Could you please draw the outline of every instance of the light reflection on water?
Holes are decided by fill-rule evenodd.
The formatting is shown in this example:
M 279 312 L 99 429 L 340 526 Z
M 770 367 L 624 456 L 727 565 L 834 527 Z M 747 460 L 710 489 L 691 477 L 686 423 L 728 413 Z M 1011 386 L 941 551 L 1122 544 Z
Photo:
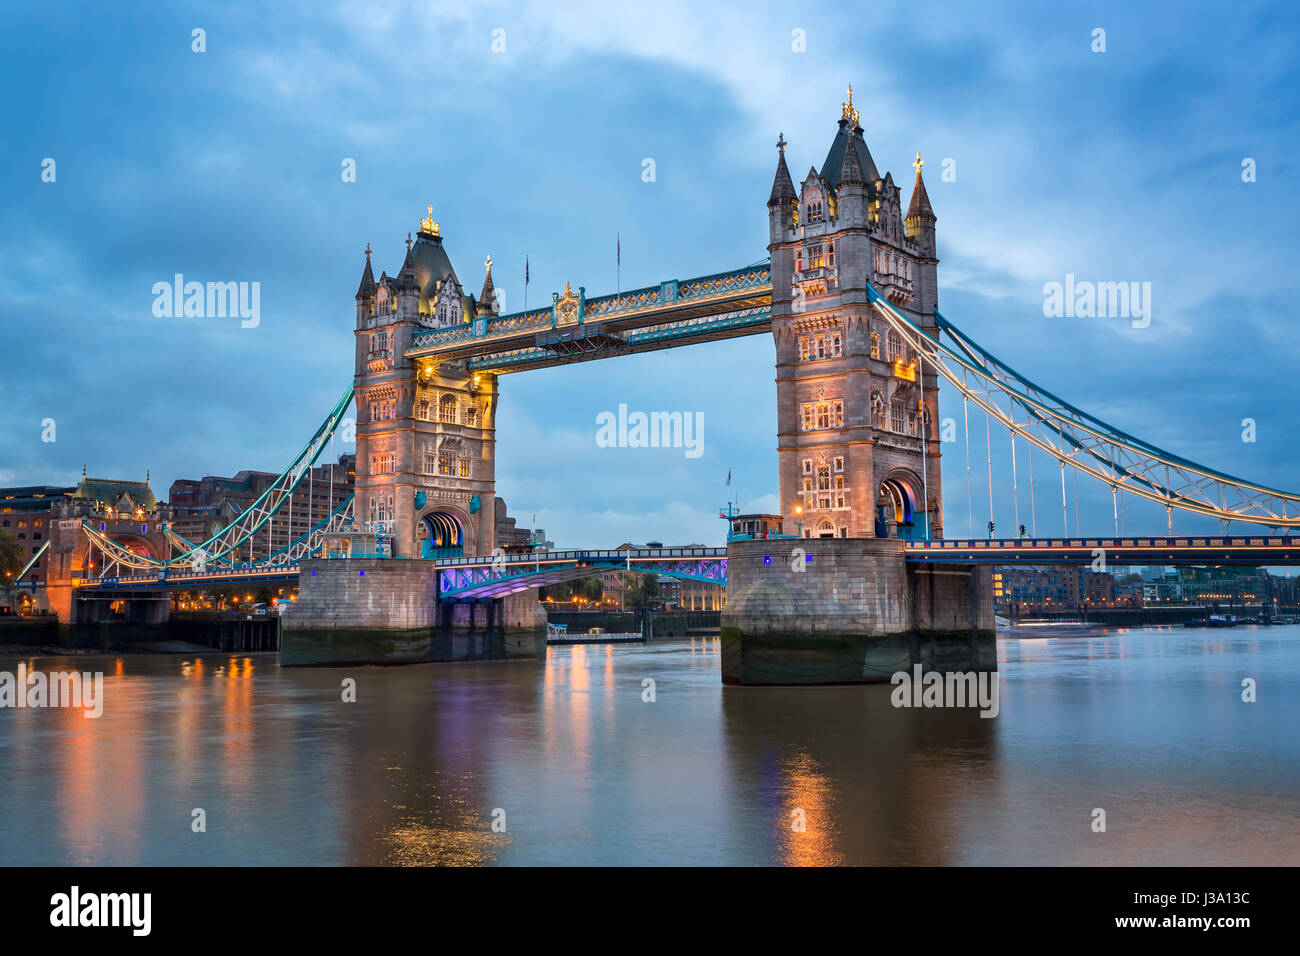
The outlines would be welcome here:
M 469 864 L 1223 864 L 1300 863 L 1300 626 L 1225 630 L 1131 630 L 1087 637 L 1000 641 L 1001 716 L 988 721 L 972 711 L 894 709 L 888 686 L 808 688 L 722 688 L 717 640 L 552 648 L 547 661 L 344 669 L 280 669 L 273 655 L 190 657 L 147 655 L 26 659 L 29 667 L 104 671 L 104 717 L 86 720 L 78 710 L 0 710 L 0 862 L 10 864 Z M 1258 703 L 1240 702 L 1245 676 L 1258 682 Z M 1107 833 L 1089 830 L 1094 807 L 1107 810 Z M 190 832 L 194 808 L 206 810 L 207 833 Z M 357 702 L 342 702 L 344 677 L 357 680 Z M 643 701 L 645 677 L 654 679 L 654 702 Z M 15 671 L 18 661 L 0 658 L 0 670 Z

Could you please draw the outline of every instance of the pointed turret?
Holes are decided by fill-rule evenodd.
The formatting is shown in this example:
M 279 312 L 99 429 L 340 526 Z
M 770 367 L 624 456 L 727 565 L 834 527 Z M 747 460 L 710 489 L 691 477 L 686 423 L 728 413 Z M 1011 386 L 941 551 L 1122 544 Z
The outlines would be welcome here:
M 866 186 L 867 184 L 856 145 L 855 138 L 850 137 L 847 144 L 839 174 L 839 186 Z
M 484 282 L 478 302 L 486 312 L 496 314 L 496 298 L 494 285 L 492 277 L 492 260 L 490 254 L 485 261 L 486 272 Z
M 914 165 L 916 172 L 915 184 L 906 218 L 909 232 L 913 230 L 913 221 L 919 222 L 924 221 L 933 222 L 937 221 L 926 190 L 922 175 L 923 159 L 918 151 Z
M 870 191 L 873 185 L 881 176 L 864 139 L 858 111 L 853 105 L 852 89 L 850 85 L 847 103 L 842 104 L 842 115 L 838 123 L 839 128 L 822 167 L 821 175 L 833 191 L 839 186 L 849 144 L 853 142 L 863 178 Z
M 785 148 L 787 144 L 782 133 L 779 137 L 777 144 L 779 151 L 779 159 L 772 189 L 768 202 L 769 207 L 797 201 L 797 197 L 785 157 Z
M 372 249 L 368 242 L 365 251 L 366 259 L 364 269 L 356 295 L 357 300 L 374 296 L 377 286 L 373 274 L 371 264 Z
M 412 251 L 412 239 L 408 233 L 406 256 L 402 267 L 397 277 L 396 286 L 399 291 L 412 290 L 419 290 L 419 285 L 416 275 Z

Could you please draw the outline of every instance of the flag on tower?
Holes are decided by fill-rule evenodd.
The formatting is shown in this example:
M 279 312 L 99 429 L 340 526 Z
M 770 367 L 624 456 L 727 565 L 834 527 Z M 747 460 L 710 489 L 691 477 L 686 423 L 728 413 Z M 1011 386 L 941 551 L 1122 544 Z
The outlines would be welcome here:
M 525 271 L 525 284 L 527 285 L 529 282 L 529 262 L 528 257 L 526 254 Z
M 621 234 L 617 234 L 616 239 L 616 254 L 617 264 L 621 266 Z
M 732 482 L 732 474 L 731 469 L 729 469 L 726 481 L 726 486 L 731 488 Z

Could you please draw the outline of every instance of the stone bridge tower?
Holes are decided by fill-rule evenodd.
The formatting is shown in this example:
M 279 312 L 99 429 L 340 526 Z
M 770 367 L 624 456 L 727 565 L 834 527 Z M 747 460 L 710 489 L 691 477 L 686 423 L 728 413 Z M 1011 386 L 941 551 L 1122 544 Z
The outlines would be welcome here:
M 891 174 L 881 176 L 868 149 L 850 91 L 822 170 L 810 169 L 797 190 L 786 163 L 784 136 L 768 206 L 773 320 L 777 370 L 779 482 L 784 529 L 807 540 L 733 540 L 728 543 L 728 602 L 721 621 L 721 669 L 724 684 L 823 684 L 890 681 L 898 671 L 996 671 L 991 570 L 986 566 L 909 566 L 905 539 L 942 536 L 936 376 L 895 338 L 867 300 L 868 283 L 919 326 L 934 332 L 938 279 L 934 214 L 925 191 L 918 154 L 914 188 L 906 215 Z
M 496 376 L 474 374 L 461 362 L 415 364 L 404 355 L 418 334 L 463 328 L 479 316 L 496 314 L 490 257 L 481 297 L 465 293 L 448 257 L 431 205 L 414 241 L 408 236 L 406 257 L 396 277 L 372 275 L 369 246 L 356 300 L 355 388 L 357 413 L 356 524 L 381 535 L 379 541 L 391 541 L 392 556 L 421 557 L 492 554 L 494 545 L 495 487 L 494 427 L 497 397 Z
M 900 310 L 926 329 L 934 329 L 937 289 L 935 218 L 922 179 L 919 153 L 910 205 L 905 217 L 892 173 L 881 176 L 866 144 L 850 86 L 837 131 L 820 171 L 811 167 L 796 190 L 786 163 L 784 136 L 777 141 L 780 154 L 768 206 L 772 288 L 772 319 L 777 371 L 779 485 L 785 530 L 806 537 L 942 537 L 936 373 L 920 364 L 869 305 L 866 289 L 868 281 Z

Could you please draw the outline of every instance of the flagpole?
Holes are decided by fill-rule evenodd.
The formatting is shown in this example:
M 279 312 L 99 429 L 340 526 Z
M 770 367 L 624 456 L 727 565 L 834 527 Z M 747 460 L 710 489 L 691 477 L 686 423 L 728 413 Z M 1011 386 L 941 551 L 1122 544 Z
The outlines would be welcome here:
M 529 280 L 528 258 L 526 254 L 525 277 L 524 302 L 524 312 L 527 312 L 527 295 Z
M 616 235 L 616 303 L 621 293 L 621 232 Z

